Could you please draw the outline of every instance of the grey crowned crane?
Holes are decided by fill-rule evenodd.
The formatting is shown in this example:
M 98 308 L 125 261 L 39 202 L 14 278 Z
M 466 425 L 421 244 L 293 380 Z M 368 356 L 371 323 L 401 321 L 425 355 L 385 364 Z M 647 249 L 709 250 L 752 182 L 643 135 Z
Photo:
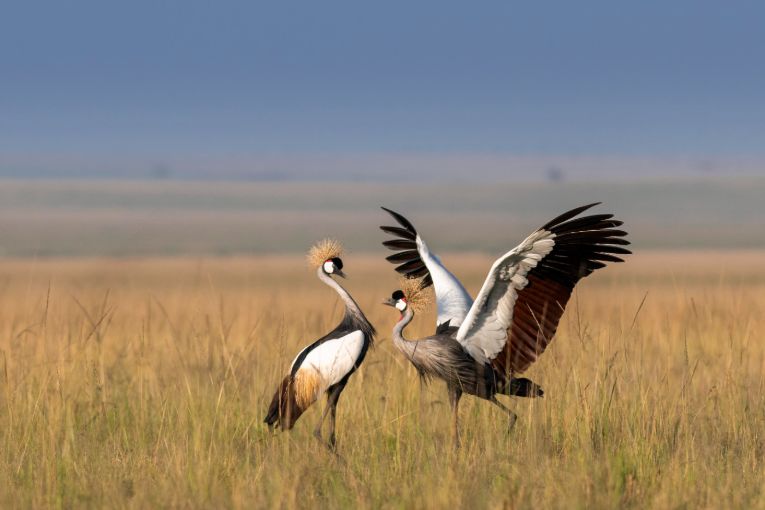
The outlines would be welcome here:
M 283 430 L 290 430 L 303 412 L 323 394 L 327 394 L 327 405 L 314 431 L 314 435 L 322 442 L 321 430 L 328 413 L 330 418 L 330 431 L 326 445 L 333 451 L 336 445 L 335 419 L 338 400 L 350 377 L 361 364 L 374 338 L 375 330 L 351 296 L 332 276 L 346 277 L 342 271 L 343 264 L 340 258 L 342 247 L 336 240 L 325 240 L 312 247 L 308 255 L 308 262 L 316 268 L 318 278 L 338 293 L 345 306 L 345 316 L 335 328 L 300 351 L 291 364 L 289 372 L 277 388 L 264 421 L 272 429 L 278 425 Z
M 402 227 L 383 226 L 382 230 L 399 238 L 382 243 L 393 250 L 403 250 L 387 259 L 401 264 L 396 270 L 409 278 L 385 303 L 401 310 L 401 316 L 393 331 L 394 344 L 402 351 L 425 379 L 435 377 L 446 381 L 453 413 L 453 433 L 455 446 L 459 446 L 458 421 L 458 404 L 463 392 L 491 401 L 508 415 L 511 427 L 516 419 L 515 414 L 496 399 L 497 394 L 528 397 L 542 396 L 542 389 L 528 379 L 514 377 L 534 363 L 552 340 L 568 300 L 577 282 L 610 262 L 623 262 L 619 255 L 628 254 L 626 232 L 615 229 L 623 224 L 608 214 L 576 217 L 596 204 L 590 204 L 569 211 L 557 217 L 532 233 L 519 245 L 496 260 L 474 302 L 461 284 L 430 251 L 411 223 L 398 213 L 386 209 Z M 403 338 L 403 330 L 411 322 L 426 288 L 432 285 L 435 291 L 438 313 L 436 332 L 434 336 L 412 341 Z

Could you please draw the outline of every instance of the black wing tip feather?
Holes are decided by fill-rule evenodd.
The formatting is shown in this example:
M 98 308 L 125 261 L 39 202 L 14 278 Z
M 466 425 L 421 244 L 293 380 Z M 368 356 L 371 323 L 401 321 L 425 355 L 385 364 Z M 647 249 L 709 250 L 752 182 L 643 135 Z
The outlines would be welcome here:
M 613 214 L 607 213 L 576 217 L 581 213 L 601 203 L 596 202 L 575 208 L 560 215 L 546 224 L 542 228 L 556 234 L 562 242 L 564 236 L 583 242 L 584 244 L 607 245 L 612 241 L 616 244 L 630 244 L 625 238 L 628 234 L 625 230 L 615 230 L 624 224 L 622 220 L 615 219 Z
M 409 230 L 398 227 L 390 226 L 380 226 L 379 228 L 384 232 L 388 234 L 400 237 L 404 239 L 415 240 L 417 235 Z
M 416 236 L 417 232 L 411 222 L 402 215 L 388 208 L 381 206 L 381 209 L 385 211 L 391 215 L 399 224 L 411 233 Z
M 594 214 L 583 216 L 578 215 L 601 203 L 597 202 L 572 209 L 551 220 L 542 229 L 555 233 L 555 249 L 545 257 L 534 271 L 539 276 L 546 275 L 572 288 L 578 280 L 611 263 L 624 262 L 623 255 L 628 255 L 633 252 L 623 247 L 631 243 L 625 238 L 628 234 L 625 230 L 616 230 L 624 223 L 614 218 L 614 214 Z
M 386 261 L 399 265 L 395 268 L 396 272 L 408 278 L 423 278 L 421 285 L 425 288 L 433 284 L 432 278 L 417 250 L 417 232 L 414 226 L 402 215 L 381 205 L 381 209 L 390 214 L 401 227 L 389 226 L 379 226 L 381 230 L 387 234 L 394 236 L 394 238 L 382 242 L 385 247 L 398 253 L 386 257 Z
M 542 228 L 548 230 L 553 227 L 562 223 L 574 217 L 591 208 L 602 204 L 602 202 L 595 202 L 589 204 L 583 205 L 570 210 L 558 216 L 544 225 Z
M 386 257 L 387 262 L 395 263 L 401 263 L 419 259 L 419 253 L 415 250 L 408 250 L 406 251 L 401 251 Z
M 389 249 L 394 250 L 416 250 L 417 247 L 415 242 L 410 240 L 402 239 L 392 239 L 383 242 L 382 244 Z

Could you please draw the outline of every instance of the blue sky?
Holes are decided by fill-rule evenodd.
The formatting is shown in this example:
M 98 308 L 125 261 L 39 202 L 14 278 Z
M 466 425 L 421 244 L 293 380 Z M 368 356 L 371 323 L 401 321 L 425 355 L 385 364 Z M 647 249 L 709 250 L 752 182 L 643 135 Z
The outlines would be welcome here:
M 18 161 L 41 154 L 67 154 L 86 159 L 112 154 L 160 157 L 239 154 L 488 153 L 492 154 L 765 157 L 765 5 L 762 1 L 619 1 L 345 2 L 82 1 L 30 2 L 5 2 L 0 9 L 0 156 Z

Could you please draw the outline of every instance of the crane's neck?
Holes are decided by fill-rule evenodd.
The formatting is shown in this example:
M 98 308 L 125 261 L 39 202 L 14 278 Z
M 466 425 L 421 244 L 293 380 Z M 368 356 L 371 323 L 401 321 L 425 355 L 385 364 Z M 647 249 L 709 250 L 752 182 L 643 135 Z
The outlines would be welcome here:
M 414 316 L 414 313 L 410 307 L 407 307 L 400 319 L 393 328 L 393 340 L 395 345 L 401 350 L 405 352 L 409 352 L 409 345 L 412 344 L 403 337 L 403 331 L 412 320 Z
M 346 308 L 346 313 L 359 320 L 368 323 L 366 318 L 355 301 L 350 295 L 342 286 L 323 271 L 322 267 L 317 268 L 317 275 L 320 280 L 335 290 L 343 301 Z

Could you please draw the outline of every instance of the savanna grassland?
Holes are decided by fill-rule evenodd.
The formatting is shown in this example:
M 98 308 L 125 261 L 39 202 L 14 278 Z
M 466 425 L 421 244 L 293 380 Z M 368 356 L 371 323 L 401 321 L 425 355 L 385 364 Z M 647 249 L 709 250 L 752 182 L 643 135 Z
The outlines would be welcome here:
M 347 285 L 380 333 L 376 345 L 341 397 L 338 413 L 338 458 L 311 437 L 320 409 L 315 405 L 290 433 L 271 434 L 261 422 L 273 390 L 298 349 L 332 327 L 342 312 L 334 293 L 319 282 L 299 257 L 107 259 L 7 259 L 0 261 L 0 507 L 46 507 L 367 508 L 616 508 L 765 508 L 765 251 L 643 252 L 582 282 L 569 305 L 554 342 L 527 375 L 547 390 L 543 400 L 504 399 L 520 415 L 516 427 L 508 434 L 504 417 L 492 406 L 467 396 L 462 402 L 463 449 L 452 452 L 449 436 L 449 410 L 443 385 L 421 388 L 415 372 L 392 347 L 389 334 L 397 313 L 379 303 L 396 288 L 393 272 L 380 256 L 346 255 Z M 443 258 L 475 293 L 491 260 L 485 255 L 447 254 Z M 433 316 L 419 316 L 407 331 L 410 337 L 431 332 Z

